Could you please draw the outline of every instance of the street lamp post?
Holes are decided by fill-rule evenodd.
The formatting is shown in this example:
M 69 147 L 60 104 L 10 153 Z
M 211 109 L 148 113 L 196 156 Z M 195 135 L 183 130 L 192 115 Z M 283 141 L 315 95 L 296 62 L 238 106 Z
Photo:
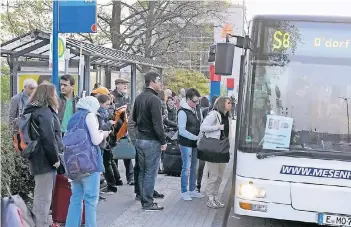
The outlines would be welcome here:
M 348 99 L 349 99 L 351 98 L 341 97 L 337 97 L 341 99 L 342 99 L 346 102 L 347 112 L 347 116 L 348 130 L 347 129 L 348 133 L 348 143 L 350 143 L 350 133 L 349 118 L 349 110 Z

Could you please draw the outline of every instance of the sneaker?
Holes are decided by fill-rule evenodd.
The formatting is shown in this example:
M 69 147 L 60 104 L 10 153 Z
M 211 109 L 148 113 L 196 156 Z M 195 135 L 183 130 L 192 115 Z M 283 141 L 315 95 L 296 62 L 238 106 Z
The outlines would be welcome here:
M 210 208 L 217 209 L 218 207 L 217 202 L 216 204 L 215 200 L 210 200 L 210 199 L 206 202 L 206 206 Z
M 159 207 L 157 203 L 153 203 L 150 207 L 143 207 L 142 209 L 145 211 L 160 211 L 164 210 L 164 207 L 160 206 Z
M 190 197 L 195 198 L 202 198 L 205 196 L 203 195 L 198 192 L 194 190 L 195 191 L 189 191 L 188 193 Z
M 188 192 L 183 192 L 185 193 L 181 193 L 181 199 L 183 199 L 185 201 L 192 201 L 192 199 Z
M 111 192 L 116 193 L 118 189 L 117 186 L 112 185 L 108 185 L 107 187 L 107 191 Z
M 140 201 L 141 201 L 140 195 L 136 195 L 135 200 Z
M 118 180 L 116 184 L 118 186 L 122 186 L 123 185 L 123 181 L 122 180 Z
M 226 205 L 217 200 L 215 200 L 213 201 L 217 204 L 218 208 L 224 208 L 225 206 Z
M 164 198 L 164 195 L 160 193 L 155 190 L 154 189 L 153 198 Z
M 127 184 L 131 186 L 135 185 L 135 184 L 134 180 L 130 180 L 126 183 L 129 183 Z
M 99 196 L 99 201 L 105 201 L 108 200 L 104 197 L 100 195 Z

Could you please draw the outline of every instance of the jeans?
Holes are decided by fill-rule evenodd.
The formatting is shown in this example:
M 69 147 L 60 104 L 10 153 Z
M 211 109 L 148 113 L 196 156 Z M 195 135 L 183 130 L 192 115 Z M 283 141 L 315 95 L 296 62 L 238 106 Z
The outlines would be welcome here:
M 189 186 L 189 191 L 194 191 L 196 188 L 197 159 L 197 149 L 195 148 L 179 145 L 182 159 L 181 183 L 181 192 L 184 193 L 188 191 L 188 184 Z
M 54 183 L 53 176 L 54 176 L 53 172 L 47 172 L 49 173 L 39 174 L 34 176 L 35 184 L 34 195 L 33 208 L 33 212 L 35 216 L 35 220 L 36 224 L 37 227 L 46 227 L 50 225 L 51 223 L 50 217 L 49 215 L 52 198 L 53 184 Z
M 202 179 L 205 165 L 206 161 L 200 160 L 199 159 L 199 163 L 197 175 L 197 187 L 200 191 Z
M 97 227 L 96 218 L 96 208 L 98 203 L 100 186 L 100 172 L 96 172 L 91 175 L 80 180 L 72 181 L 71 183 L 72 195 L 70 201 L 66 223 L 66 227 L 77 227 L 81 226 L 83 198 L 85 203 L 85 227 Z
M 140 196 L 139 183 L 139 178 L 140 170 L 139 163 L 138 154 L 136 153 L 134 169 L 134 193 L 138 196 Z
M 104 175 L 107 182 L 107 184 L 112 186 L 116 185 L 117 181 L 120 180 L 120 175 L 118 169 L 114 160 L 113 159 L 113 155 L 111 151 L 112 150 L 104 150 L 103 155 L 103 163 L 105 168 L 105 172 Z
M 123 159 L 124 164 L 126 171 L 126 179 L 128 182 L 133 180 L 134 178 L 134 171 L 133 164 L 131 159 Z M 121 179 L 118 169 L 118 159 L 115 159 L 114 161 L 117 167 L 118 175 L 118 180 L 122 180 Z
M 136 140 L 136 147 L 138 164 L 140 172 L 139 171 L 138 181 L 141 203 L 143 208 L 149 207 L 153 205 L 153 196 L 156 179 L 160 162 L 161 152 L 161 145 L 158 141 L 150 140 Z

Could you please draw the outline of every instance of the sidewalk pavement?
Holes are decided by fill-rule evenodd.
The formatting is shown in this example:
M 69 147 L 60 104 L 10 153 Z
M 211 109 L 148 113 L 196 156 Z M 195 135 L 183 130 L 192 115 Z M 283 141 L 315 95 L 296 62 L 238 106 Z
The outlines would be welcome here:
M 165 198 L 154 201 L 165 207 L 165 211 L 151 212 L 142 211 L 140 202 L 135 200 L 134 186 L 124 185 L 118 188 L 118 192 L 113 195 L 105 195 L 108 200 L 99 202 L 97 210 L 97 225 L 100 227 L 183 227 L 212 227 L 214 222 L 215 217 L 219 217 L 218 212 L 223 212 L 223 209 L 211 209 L 206 206 L 207 198 L 197 199 L 193 199 L 193 201 L 184 201 L 180 199 L 180 177 L 173 177 L 159 174 L 157 178 L 155 189 L 159 192 L 164 194 Z M 220 190 L 220 198 L 222 195 L 226 186 L 231 186 L 227 183 L 232 175 L 232 154 L 231 161 L 227 164 Z M 207 183 L 207 176 L 206 178 L 207 167 L 205 167 L 203 183 L 201 190 L 204 191 Z M 125 176 L 125 170 L 122 161 L 120 161 L 121 176 Z M 235 132 L 235 122 L 232 127 Z M 232 139 L 234 142 L 234 134 Z M 227 201 L 222 201 L 226 203 Z

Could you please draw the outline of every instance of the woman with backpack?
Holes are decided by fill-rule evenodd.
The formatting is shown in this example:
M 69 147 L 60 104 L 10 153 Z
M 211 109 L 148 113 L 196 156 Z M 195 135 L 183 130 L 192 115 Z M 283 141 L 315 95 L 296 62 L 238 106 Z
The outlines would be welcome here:
M 31 126 L 29 129 L 31 139 L 37 141 L 37 144 L 34 149 L 29 158 L 31 172 L 34 176 L 35 182 L 33 210 L 37 227 L 46 227 L 51 225 L 49 215 L 52 196 L 54 174 L 60 165 L 59 158 L 59 152 L 61 152 L 63 148 L 61 134 L 60 123 L 57 116 L 58 102 L 56 96 L 56 90 L 54 85 L 48 82 L 44 82 L 38 86 L 36 90 L 29 99 L 29 103 L 24 110 L 23 115 L 30 114 L 30 120 Z
M 73 227 L 77 227 L 81 225 L 82 207 L 83 199 L 85 203 L 85 225 L 91 227 L 96 227 L 96 209 L 99 197 L 100 185 L 100 175 L 104 170 L 102 156 L 99 145 L 108 135 L 110 131 L 105 131 L 99 130 L 99 123 L 96 115 L 100 106 L 100 102 L 94 97 L 88 96 L 79 100 L 77 104 L 77 111 L 71 118 L 68 124 L 67 131 L 63 140 L 66 146 L 65 155 L 69 155 L 69 153 L 77 152 L 77 150 L 70 150 L 70 146 L 67 145 L 65 141 L 68 141 L 72 144 L 81 144 L 82 147 L 81 152 L 92 158 L 92 159 L 85 158 L 85 163 L 82 162 L 84 155 L 80 156 L 76 156 L 77 159 L 82 158 L 76 162 L 76 165 L 80 165 L 79 169 L 87 168 L 89 166 L 93 166 L 94 168 L 90 173 L 79 176 L 74 180 L 70 176 L 70 167 L 75 168 L 73 164 L 65 163 L 66 169 L 66 174 L 68 171 L 68 175 L 72 180 L 71 185 L 72 194 L 68 211 L 66 222 L 66 226 Z M 89 142 L 82 144 L 83 141 L 74 141 L 75 138 L 79 138 L 74 132 L 80 130 L 80 137 L 83 133 L 83 129 L 88 136 Z M 64 160 L 68 160 L 66 156 Z M 91 152 L 90 155 L 86 153 Z
M 198 146 L 198 155 L 199 159 L 205 160 L 207 164 L 209 173 L 209 177 L 207 183 L 206 194 L 208 198 L 206 205 L 211 208 L 223 208 L 225 205 L 219 201 L 218 194 L 221 183 L 226 165 L 229 161 L 230 157 L 229 150 L 231 119 L 230 115 L 231 107 L 231 101 L 229 97 L 220 96 L 215 102 L 213 110 L 210 111 L 203 121 L 200 128 L 200 135 L 203 135 L 203 137 L 199 139 Z M 203 150 L 201 150 L 201 139 L 211 138 L 219 140 L 221 142 L 227 139 L 227 147 L 226 145 L 222 151 L 222 146 L 218 147 L 213 147 L 213 151 L 208 145 L 208 147 L 211 152 L 206 152 Z

